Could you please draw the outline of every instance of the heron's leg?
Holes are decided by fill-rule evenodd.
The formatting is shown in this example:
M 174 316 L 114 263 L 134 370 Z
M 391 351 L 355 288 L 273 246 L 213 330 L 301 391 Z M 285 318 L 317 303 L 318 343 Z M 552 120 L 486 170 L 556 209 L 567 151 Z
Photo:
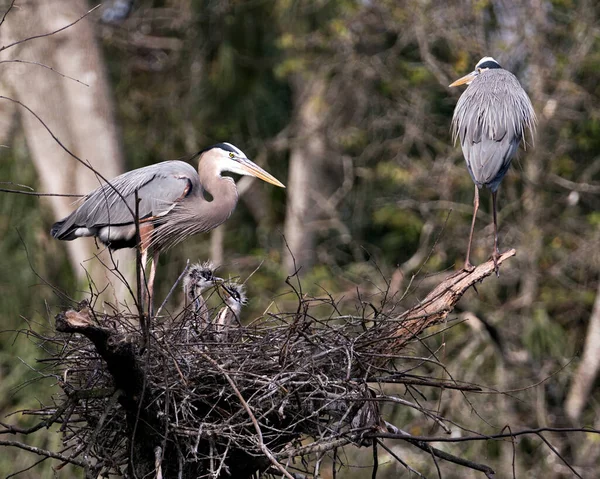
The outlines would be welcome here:
M 479 189 L 477 185 L 475 185 L 474 202 L 473 201 L 474 209 L 472 221 L 469 238 L 467 251 L 465 263 L 464 268 L 467 271 L 472 271 L 474 268 L 470 261 L 471 248 L 476 218 L 479 207 Z
M 148 302 L 147 290 L 146 281 L 145 270 L 147 259 L 148 254 L 147 249 L 142 249 L 140 262 L 141 261 L 139 272 L 138 283 L 138 287 L 141 288 L 142 298 L 142 303 L 140 307 L 142 311 L 145 311 L 145 306 Z
M 494 267 L 497 277 L 499 277 L 499 270 L 497 261 L 500 255 L 498 243 L 498 238 L 497 215 L 497 191 L 492 191 L 492 205 L 493 215 L 494 237 L 494 247 L 492 255 L 492 259 L 494 263 Z
M 152 318 L 153 312 L 153 287 L 156 274 L 157 265 L 159 257 L 159 251 L 154 251 L 153 254 L 151 267 L 148 282 L 148 309 L 149 317 Z
M 148 253 L 152 230 L 153 232 L 153 227 L 151 223 L 144 223 L 139 225 L 140 244 L 141 252 L 141 259 L 139 283 L 142 290 L 142 299 L 143 303 L 142 307 L 143 311 L 146 311 L 146 307 L 150 304 L 150 299 L 152 295 L 150 289 L 151 287 L 149 279 L 146 275 L 146 269 L 148 258 Z

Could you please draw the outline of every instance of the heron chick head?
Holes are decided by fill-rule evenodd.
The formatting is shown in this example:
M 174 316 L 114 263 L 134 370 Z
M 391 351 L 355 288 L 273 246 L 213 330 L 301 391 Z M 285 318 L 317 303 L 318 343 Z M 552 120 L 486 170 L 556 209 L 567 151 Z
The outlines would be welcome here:
M 229 281 L 223 284 L 223 289 L 225 293 L 224 298 L 225 302 L 230 306 L 236 305 L 240 307 L 247 304 L 247 299 L 244 285 L 239 283 L 235 281 Z
M 214 273 L 216 269 L 215 265 L 210 260 L 202 263 L 198 263 L 191 266 L 185 276 L 183 282 L 184 291 L 191 297 L 194 298 L 215 284 L 222 281 L 222 278 L 217 277 Z

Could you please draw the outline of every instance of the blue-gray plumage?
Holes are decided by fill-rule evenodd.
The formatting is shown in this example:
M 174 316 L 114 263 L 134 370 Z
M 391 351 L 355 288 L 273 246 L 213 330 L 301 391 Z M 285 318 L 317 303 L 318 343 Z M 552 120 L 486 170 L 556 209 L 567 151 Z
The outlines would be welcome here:
M 238 196 L 233 178 L 221 175 L 224 171 L 253 176 L 283 188 L 282 183 L 247 158 L 243 152 L 229 143 L 220 143 L 199 152 L 198 171 L 184 161 L 167 161 L 131 171 L 121 175 L 90 193 L 79 207 L 67 217 L 53 225 L 51 235 L 59 240 L 73 240 L 79 237 L 94 236 L 112 249 L 136 246 L 135 205 L 135 191 L 140 199 L 138 208 L 143 266 L 149 250 L 154 254 L 148 284 L 148 296 L 152 297 L 152 288 L 159 252 L 171 247 L 192 235 L 212 230 L 228 219 L 237 204 Z
M 52 236 L 58 239 L 67 241 L 86 236 L 94 236 L 112 249 L 136 246 L 135 225 L 132 214 L 135 210 L 135 191 L 138 190 L 139 204 L 138 210 L 141 223 L 152 217 L 156 226 L 160 226 L 162 218 L 172 211 L 188 189 L 187 197 L 198 197 L 199 201 L 204 202 L 203 194 L 204 190 L 194 167 L 184 161 L 165 161 L 125 173 L 87 195 L 83 203 L 69 216 L 53 225 L 51 232 Z
M 474 212 L 465 264 L 467 270 L 473 269 L 470 260 L 470 252 L 475 220 L 479 204 L 479 188 L 485 186 L 492 191 L 494 228 L 495 236 L 492 258 L 495 263 L 499 255 L 497 231 L 496 206 L 496 197 L 498 188 L 510 165 L 527 130 L 533 135 L 536 119 L 531 101 L 515 76 L 504 69 L 491 57 L 484 57 L 478 63 L 474 71 L 451 84 L 452 87 L 464 84 L 469 85 L 460 98 L 455 109 L 452 122 L 453 141 L 459 140 L 471 176 L 475 184 Z

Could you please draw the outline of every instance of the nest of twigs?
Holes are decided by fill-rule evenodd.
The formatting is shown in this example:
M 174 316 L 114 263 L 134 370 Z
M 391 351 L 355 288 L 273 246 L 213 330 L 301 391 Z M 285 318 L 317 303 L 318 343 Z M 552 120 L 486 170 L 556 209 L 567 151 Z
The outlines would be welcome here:
M 354 315 L 340 314 L 331 298 L 317 300 L 298 294 L 298 308 L 289 313 L 269 314 L 247 326 L 233 325 L 226 340 L 210 332 L 210 325 L 189 308 L 172 318 L 153 318 L 150 329 L 141 333 L 134 314 L 94 312 L 86 302 L 56 316 L 57 347 L 52 359 L 63 392 L 53 408 L 43 409 L 47 423 L 60 423 L 69 457 L 84 463 L 87 478 L 115 474 L 127 477 L 220 477 L 247 478 L 259 471 L 292 477 L 305 477 L 308 458 L 319 458 L 347 444 L 367 446 L 383 433 L 403 433 L 385 421 L 380 412 L 381 402 L 400 402 L 384 392 L 386 383 L 462 388 L 458 385 L 403 372 L 398 357 L 423 329 L 443 321 L 466 289 L 494 271 L 488 262 L 470 273 L 459 272 L 446 279 L 418 305 L 400 315 L 362 308 Z M 330 313 L 323 318 L 324 305 Z M 423 408 L 420 412 L 429 417 L 429 412 Z

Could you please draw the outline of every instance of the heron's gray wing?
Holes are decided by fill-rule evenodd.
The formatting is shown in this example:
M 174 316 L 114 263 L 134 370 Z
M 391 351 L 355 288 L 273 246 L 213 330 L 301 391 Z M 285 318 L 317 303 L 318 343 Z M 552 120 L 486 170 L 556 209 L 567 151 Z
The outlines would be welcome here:
M 189 164 L 179 161 L 168 161 L 131 171 L 121 175 L 89 194 L 80 207 L 69 216 L 57 224 L 52 232 L 55 237 L 67 236 L 71 231 L 77 228 L 97 228 L 109 225 L 122 225 L 134 223 L 135 203 L 135 191 L 140 199 L 138 210 L 140 219 L 165 215 L 177 201 L 181 199 L 193 189 L 199 187 L 199 181 L 195 169 Z
M 506 134 L 499 140 L 481 137 L 479 142 L 469 143 L 462 144 L 464 154 L 470 174 L 474 182 L 480 187 L 484 185 L 495 191 L 503 177 L 506 173 L 521 141 L 521 137 Z

